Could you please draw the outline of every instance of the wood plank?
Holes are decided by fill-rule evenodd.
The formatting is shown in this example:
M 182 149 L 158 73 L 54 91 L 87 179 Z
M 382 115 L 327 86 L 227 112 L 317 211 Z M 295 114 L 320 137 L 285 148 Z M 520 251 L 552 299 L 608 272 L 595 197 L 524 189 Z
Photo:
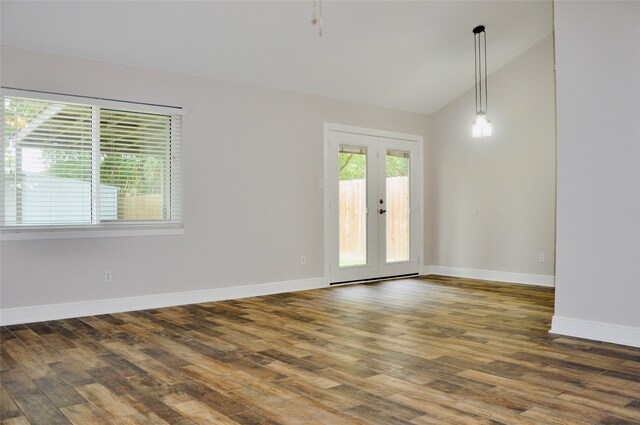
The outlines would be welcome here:
M 0 387 L 0 420 L 3 420 L 17 417 L 22 415 L 22 413 L 9 394 L 2 385 Z
M 43 424 L 71 424 L 66 418 L 57 408 L 32 381 L 23 371 L 17 370 L 2 371 L 1 378 L 2 384 L 28 421 L 32 423 Z
M 189 419 L 198 424 L 205 425 L 211 424 L 213 423 L 223 425 L 237 425 L 238 423 L 197 400 L 192 400 L 176 404 L 172 407 Z
M 84 425 L 88 424 L 103 425 L 108 425 L 110 422 L 97 410 L 89 403 L 77 404 L 61 408 L 62 413 L 75 425 Z
M 76 404 L 86 403 L 86 400 L 71 387 L 58 377 L 56 376 L 48 376 L 32 380 L 46 396 L 59 408 L 70 406 Z

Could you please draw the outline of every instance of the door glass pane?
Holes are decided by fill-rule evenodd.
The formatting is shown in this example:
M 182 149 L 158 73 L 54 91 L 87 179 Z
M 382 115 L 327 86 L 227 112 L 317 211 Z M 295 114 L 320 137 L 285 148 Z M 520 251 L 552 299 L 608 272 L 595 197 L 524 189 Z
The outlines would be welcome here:
M 367 193 L 366 170 L 367 160 L 365 147 L 353 146 L 340 146 L 339 159 L 339 265 L 342 267 L 367 264 Z
M 409 174 L 410 156 L 408 152 L 393 150 L 387 150 L 386 156 L 386 261 L 391 262 L 406 261 L 410 260 L 410 211 Z

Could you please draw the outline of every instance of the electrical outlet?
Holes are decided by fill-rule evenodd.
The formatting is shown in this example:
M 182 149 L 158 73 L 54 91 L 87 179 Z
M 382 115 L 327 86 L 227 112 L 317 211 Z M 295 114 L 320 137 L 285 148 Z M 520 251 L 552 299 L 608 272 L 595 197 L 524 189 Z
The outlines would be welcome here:
M 107 283 L 112 283 L 112 278 L 113 278 L 111 270 L 105 270 L 104 275 L 104 282 Z
M 539 255 L 538 259 L 540 263 L 544 263 L 545 261 L 545 254 L 543 253 L 539 253 Z
M 305 257 L 304 255 L 300 257 L 301 266 L 302 265 L 306 265 L 307 263 L 306 255 Z

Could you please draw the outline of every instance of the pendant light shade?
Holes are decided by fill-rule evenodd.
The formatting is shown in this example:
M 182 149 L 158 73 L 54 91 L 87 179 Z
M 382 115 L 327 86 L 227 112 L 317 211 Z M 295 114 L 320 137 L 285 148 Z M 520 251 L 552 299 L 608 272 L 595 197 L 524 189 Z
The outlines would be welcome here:
M 490 120 L 488 120 L 483 112 L 477 112 L 476 117 L 473 123 L 472 128 L 472 135 L 474 138 L 483 137 L 488 137 L 492 135 L 492 125 Z
M 492 125 L 486 114 L 488 107 L 488 97 L 486 47 L 486 34 L 485 27 L 481 25 L 473 28 L 474 40 L 475 70 L 475 80 L 474 84 L 475 90 L 475 97 L 476 117 L 472 126 L 472 136 L 475 138 L 484 137 L 488 137 L 492 135 Z

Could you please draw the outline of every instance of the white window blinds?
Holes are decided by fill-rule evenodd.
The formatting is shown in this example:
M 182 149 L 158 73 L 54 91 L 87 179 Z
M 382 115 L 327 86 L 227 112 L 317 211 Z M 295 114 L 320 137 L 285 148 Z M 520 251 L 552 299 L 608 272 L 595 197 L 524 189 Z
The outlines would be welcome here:
M 3 96 L 3 116 L 4 138 L 2 201 L 0 215 L 3 231 L 37 229 L 98 229 L 164 227 L 182 227 L 180 162 L 180 115 L 158 112 L 156 107 L 150 112 L 118 105 L 85 104 L 14 96 Z

